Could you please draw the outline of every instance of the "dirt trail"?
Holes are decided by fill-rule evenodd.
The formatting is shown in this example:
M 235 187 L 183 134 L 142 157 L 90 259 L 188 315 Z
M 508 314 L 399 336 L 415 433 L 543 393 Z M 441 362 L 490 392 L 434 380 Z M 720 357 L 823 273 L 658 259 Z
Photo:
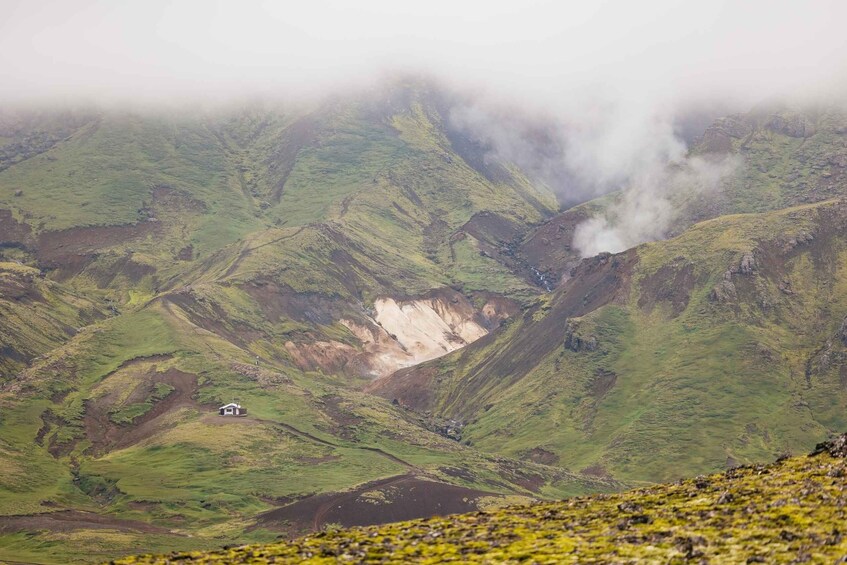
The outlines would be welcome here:
M 250 255 L 254 251 L 270 245 L 272 245 L 285 240 L 293 238 L 300 234 L 306 227 L 300 227 L 294 232 L 252 247 L 245 247 L 239 254 L 224 274 L 222 279 L 226 279 L 234 273 L 240 265 L 240 263 Z
M 251 418 L 257 421 L 280 427 L 294 434 L 323 445 L 336 448 L 341 448 L 358 449 L 373 452 L 395 463 L 403 466 L 410 470 L 418 471 L 419 469 L 410 463 L 381 449 L 376 447 L 352 445 L 343 445 L 319 438 L 307 432 L 302 431 L 295 427 L 285 423 L 269 420 L 257 418 Z

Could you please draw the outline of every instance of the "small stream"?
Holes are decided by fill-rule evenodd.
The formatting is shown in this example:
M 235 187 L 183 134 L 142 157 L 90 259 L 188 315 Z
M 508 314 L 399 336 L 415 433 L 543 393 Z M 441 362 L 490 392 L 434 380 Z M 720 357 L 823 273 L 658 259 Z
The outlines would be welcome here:
M 530 267 L 534 278 L 538 284 L 544 287 L 547 292 L 551 292 L 555 287 L 554 283 L 544 274 L 534 267 Z

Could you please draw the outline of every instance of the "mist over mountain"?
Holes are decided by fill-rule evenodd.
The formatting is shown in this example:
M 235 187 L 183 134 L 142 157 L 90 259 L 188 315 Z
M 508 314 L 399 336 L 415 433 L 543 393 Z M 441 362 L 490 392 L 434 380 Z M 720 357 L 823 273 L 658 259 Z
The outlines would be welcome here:
M 847 427 L 847 53 L 842 36 L 847 6 L 840 2 L 479 2 L 411 4 L 384 1 L 291 3 L 182 0 L 33 2 L 0 0 L 0 448 L 0 561 L 51 563 L 107 561 L 128 554 L 191 551 L 462 512 L 494 511 L 508 523 L 513 505 L 601 493 L 731 469 L 718 483 L 736 486 L 734 468 L 804 451 Z M 656 526 L 636 508 L 644 498 L 623 494 L 619 529 L 628 542 L 687 555 L 702 544 L 677 524 Z M 756 541 L 756 555 L 780 558 L 805 551 L 790 531 L 803 512 L 783 509 L 785 531 Z M 811 468 L 798 461 L 772 468 L 840 486 L 829 462 Z M 710 555 L 746 547 L 715 519 Z M 841 539 L 835 532 L 808 545 L 833 551 Z M 754 519 L 765 510 L 738 503 L 732 507 Z M 549 547 L 572 547 L 565 531 Z M 764 479 L 744 473 L 744 490 Z M 693 498 L 690 512 L 714 512 Z M 731 503 L 714 487 L 714 506 Z M 420 556 L 435 545 L 425 536 Z
M 136 106 L 211 105 L 253 97 L 291 101 L 323 99 L 329 94 L 369 88 L 395 73 L 423 74 L 470 93 L 468 106 L 456 109 L 450 119 L 503 158 L 524 164 L 555 189 L 566 206 L 617 190 L 629 192 L 615 212 L 583 226 L 579 242 L 584 254 L 625 249 L 630 244 L 662 237 L 670 221 L 666 194 L 677 180 L 665 178 L 662 167 L 683 160 L 689 139 L 710 119 L 747 109 L 761 100 L 802 98 L 804 102 L 840 97 L 845 91 L 845 56 L 838 23 L 847 13 L 839 2 L 784 3 L 750 2 L 741 6 L 727 2 L 680 6 L 673 2 L 580 4 L 536 1 L 523 5 L 436 2 L 413 14 L 382 0 L 349 5 L 328 0 L 295 7 L 255 1 L 239 4 L 195 1 L 106 4 L 76 0 L 47 8 L 20 1 L 9 2 L 0 29 L 0 57 L 6 79 L 0 89 L 0 100 L 16 104 L 82 101 Z M 502 118 L 515 110 L 538 118 L 544 131 L 522 131 Z M 711 186 L 713 178 L 701 178 L 693 183 Z

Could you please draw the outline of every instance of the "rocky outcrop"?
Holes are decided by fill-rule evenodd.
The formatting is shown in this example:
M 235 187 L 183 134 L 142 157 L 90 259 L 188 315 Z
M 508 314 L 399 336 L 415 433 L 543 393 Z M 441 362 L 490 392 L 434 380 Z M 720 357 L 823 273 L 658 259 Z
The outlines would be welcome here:
M 790 114 L 778 114 L 771 117 L 765 127 L 770 130 L 783 135 L 796 138 L 805 138 L 810 137 L 816 133 L 816 129 L 812 123 L 803 116 Z
M 730 267 L 724 274 L 723 279 L 709 292 L 709 299 L 711 302 L 722 303 L 734 302 L 737 298 L 737 288 L 733 281 L 733 276 L 738 275 L 751 276 L 758 270 L 757 262 L 753 252 L 748 252 L 743 254 L 738 263 Z
M 568 320 L 566 324 L 564 344 L 565 348 L 575 352 L 586 351 L 595 351 L 598 347 L 598 341 L 595 335 L 586 335 L 581 332 L 579 322 L 572 320 Z
M 838 436 L 831 440 L 823 442 L 817 444 L 810 456 L 814 456 L 826 453 L 833 457 L 840 458 L 847 458 L 847 433 Z
M 752 133 L 753 129 L 751 125 L 743 120 L 741 116 L 730 116 L 717 119 L 704 133 L 700 146 L 708 153 L 727 153 L 733 151 L 733 139 L 741 139 Z

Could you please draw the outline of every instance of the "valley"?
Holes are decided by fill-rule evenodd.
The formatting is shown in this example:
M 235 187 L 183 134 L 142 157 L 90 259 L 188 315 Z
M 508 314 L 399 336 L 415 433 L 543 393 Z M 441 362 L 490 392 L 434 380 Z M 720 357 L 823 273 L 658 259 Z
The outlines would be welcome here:
M 676 211 L 667 238 L 584 258 L 573 235 L 585 219 L 616 211 L 623 190 L 563 207 L 554 188 L 519 162 L 509 161 L 451 117 L 468 100 L 425 80 L 402 79 L 353 95 L 304 105 L 248 105 L 184 113 L 92 109 L 0 113 L 0 549 L 0 559 L 25 563 L 98 562 L 129 554 L 206 550 L 229 544 L 264 543 L 310 533 L 607 492 L 773 460 L 784 453 L 804 453 L 826 436 L 847 429 L 846 280 L 847 115 L 836 108 L 764 107 L 716 120 L 689 150 L 691 157 L 734 166 L 715 191 L 681 190 L 669 196 Z M 217 408 L 232 401 L 247 407 L 246 417 L 219 417 Z

